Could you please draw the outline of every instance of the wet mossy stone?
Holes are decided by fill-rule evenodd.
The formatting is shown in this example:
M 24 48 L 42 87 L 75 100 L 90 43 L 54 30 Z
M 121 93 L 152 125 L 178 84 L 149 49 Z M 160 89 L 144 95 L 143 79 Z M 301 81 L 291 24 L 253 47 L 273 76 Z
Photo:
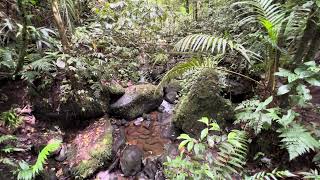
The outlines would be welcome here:
M 36 119 L 51 120 L 56 120 L 60 122 L 63 128 L 76 128 L 79 123 L 83 120 L 91 119 L 100 117 L 107 113 L 109 108 L 109 94 L 105 93 L 100 96 L 99 98 L 95 96 L 94 92 L 92 90 L 88 90 L 85 95 L 79 95 L 76 93 L 65 100 L 62 99 L 63 96 L 61 92 L 59 91 L 60 85 L 56 85 L 58 86 L 50 89 L 44 90 L 40 93 L 35 93 L 34 91 L 30 90 L 29 94 L 31 103 L 33 107 L 34 112 L 33 113 L 36 117 Z M 80 89 L 77 91 L 81 91 Z
M 127 88 L 126 89 L 125 94 L 119 99 L 114 103 L 110 105 L 110 114 L 111 114 L 118 117 L 124 118 L 128 120 L 132 120 L 138 117 L 143 115 L 144 113 L 148 113 L 156 109 L 161 105 L 163 98 L 163 92 L 156 91 L 157 89 L 158 88 L 154 85 L 150 84 L 143 84 L 139 85 L 131 86 Z
M 72 142 L 68 151 L 68 157 L 67 161 L 73 175 L 77 179 L 84 179 L 89 177 L 95 173 L 99 168 L 106 167 L 111 164 L 111 159 L 113 138 L 112 133 L 113 129 L 109 118 L 104 117 L 94 122 L 78 134 Z
M 216 121 L 222 128 L 225 124 L 226 120 L 231 120 L 234 115 L 234 109 L 233 109 L 230 101 L 220 96 L 220 89 L 218 83 L 219 80 L 216 72 L 210 69 L 206 69 L 201 72 L 199 77 L 198 77 L 188 93 L 181 98 L 175 109 L 173 117 L 173 121 L 176 127 L 180 129 L 186 133 L 196 136 L 200 135 L 201 130 L 205 128 L 204 124 L 198 121 L 202 117 L 207 117 L 211 118 Z

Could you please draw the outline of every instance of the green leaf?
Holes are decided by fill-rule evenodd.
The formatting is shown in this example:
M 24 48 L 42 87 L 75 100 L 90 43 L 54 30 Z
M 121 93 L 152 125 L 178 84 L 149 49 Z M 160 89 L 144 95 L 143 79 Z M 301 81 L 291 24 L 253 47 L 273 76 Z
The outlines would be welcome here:
M 277 92 L 277 95 L 281 96 L 280 95 L 288 94 L 286 93 L 290 92 L 292 85 L 288 84 L 289 85 L 284 85 L 280 86 Z
M 191 140 L 191 137 L 189 135 L 185 134 L 181 134 L 178 138 L 177 136 L 177 139 L 184 139 Z
M 199 120 L 198 121 L 203 123 L 207 125 L 208 127 L 209 125 L 209 119 L 207 117 L 203 117 Z
M 190 153 L 192 149 L 193 149 L 194 143 L 193 141 L 192 141 L 190 141 L 187 146 L 187 149 Z
M 190 140 L 185 140 L 180 143 L 178 148 L 180 149 L 186 145 L 189 141 Z
M 310 84 L 314 86 L 320 86 L 320 80 L 318 80 L 314 78 L 307 78 L 306 81 Z
M 210 125 L 212 127 L 208 130 L 216 131 L 220 131 L 220 128 L 218 124 L 214 122 L 215 123 L 211 123 Z
M 201 132 L 200 139 L 203 140 L 208 134 L 209 129 L 207 128 L 203 129 Z

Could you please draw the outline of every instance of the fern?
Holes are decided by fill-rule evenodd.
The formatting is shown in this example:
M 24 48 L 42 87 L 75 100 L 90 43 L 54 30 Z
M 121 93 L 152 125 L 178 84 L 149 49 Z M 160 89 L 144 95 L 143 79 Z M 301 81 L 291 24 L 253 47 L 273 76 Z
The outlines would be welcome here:
M 24 161 L 19 163 L 21 169 L 19 171 L 18 176 L 18 180 L 22 179 L 23 180 L 30 180 L 36 176 L 37 174 L 43 170 L 43 166 L 47 159 L 50 154 L 51 153 L 55 151 L 60 147 L 61 143 L 61 141 L 56 141 L 52 143 L 50 143 L 42 149 L 38 156 L 36 163 L 32 166 L 31 167 L 25 162 Z
M 277 130 L 279 131 L 276 132 L 282 133 L 278 136 L 282 138 L 281 143 L 282 141 L 282 147 L 286 149 L 289 153 L 289 159 L 291 160 L 310 151 L 320 147 L 320 143 L 314 138 L 312 136 L 308 130 L 304 128 L 304 127 L 300 125 L 295 123 L 291 123 L 290 127 L 285 127 Z
M 219 150 L 218 155 L 214 161 L 214 165 L 212 169 L 216 177 L 220 177 L 223 179 L 232 179 L 231 175 L 234 173 L 236 174 L 240 173 L 237 171 L 244 168 L 242 167 L 245 165 L 248 146 L 248 138 L 245 132 L 243 131 L 233 130 L 228 136 L 228 140 L 224 142 L 219 146 Z
M 262 102 L 258 100 L 249 100 L 242 103 L 235 109 L 239 112 L 236 114 L 237 120 L 233 123 L 238 124 L 244 123 L 247 129 L 248 128 L 253 129 L 256 135 L 260 133 L 263 129 L 266 129 L 272 125 L 272 121 L 280 119 L 279 118 L 278 113 L 278 108 L 267 108 L 268 105 L 272 102 L 273 98 L 272 96 Z
M 10 135 L 3 135 L 1 136 L 0 137 L 0 144 L 2 144 L 8 141 L 16 140 L 18 139 L 14 136 Z
M 217 67 L 218 61 L 209 59 L 201 60 L 197 58 L 192 58 L 192 59 L 186 62 L 181 63 L 177 65 L 167 72 L 162 79 L 158 86 L 159 87 L 163 87 L 164 84 L 168 82 L 172 79 L 176 77 L 180 76 L 189 71 L 194 71 L 192 70 L 200 69 L 209 68 L 217 70 Z
M 319 180 L 320 178 L 320 174 L 317 169 L 313 170 L 309 171 L 311 172 L 304 172 L 298 173 L 302 175 L 303 175 L 303 179 L 310 179 Z
M 283 171 L 279 171 L 276 169 L 275 168 L 272 172 L 268 172 L 264 171 L 259 172 L 251 176 L 247 176 L 246 175 L 245 180 L 258 180 L 271 179 L 276 180 L 280 178 L 281 179 L 291 177 L 296 177 L 296 175 L 287 170 Z
M 224 54 L 225 54 L 227 50 L 233 51 L 234 50 L 238 51 L 250 64 L 250 56 L 249 54 L 257 56 L 256 54 L 246 49 L 240 44 L 236 43 L 231 40 L 225 38 L 213 36 L 211 35 L 197 34 L 193 34 L 195 35 L 190 35 L 180 40 L 175 46 L 178 52 L 179 51 L 183 52 L 188 51 L 208 51 L 212 53 L 219 54 L 219 53 Z

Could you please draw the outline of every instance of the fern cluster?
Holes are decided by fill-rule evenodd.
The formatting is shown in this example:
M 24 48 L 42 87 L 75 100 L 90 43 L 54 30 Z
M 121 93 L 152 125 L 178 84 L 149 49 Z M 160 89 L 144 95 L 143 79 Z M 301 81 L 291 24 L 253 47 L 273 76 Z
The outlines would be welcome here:
M 46 145 L 41 151 L 38 156 L 36 163 L 34 165 L 30 166 L 25 162 L 23 161 L 19 163 L 20 168 L 18 172 L 18 180 L 29 180 L 33 179 L 36 175 L 44 169 L 44 167 L 43 167 L 50 154 L 51 153 L 55 151 L 60 147 L 61 143 L 61 141 L 56 141 Z

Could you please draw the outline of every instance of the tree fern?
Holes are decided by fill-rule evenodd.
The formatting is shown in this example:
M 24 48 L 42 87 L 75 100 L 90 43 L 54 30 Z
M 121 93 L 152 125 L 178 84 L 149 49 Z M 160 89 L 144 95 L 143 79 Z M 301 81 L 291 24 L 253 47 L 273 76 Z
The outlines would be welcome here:
M 320 147 L 320 143 L 313 137 L 312 136 L 310 132 L 302 126 L 298 124 L 294 123 L 291 123 L 291 125 L 287 127 L 280 128 L 277 132 L 282 133 L 278 136 L 281 137 L 282 147 L 286 149 L 288 149 L 287 150 L 289 154 L 289 159 L 291 160 L 297 157 L 306 153 L 310 152 L 310 151 Z
M 232 179 L 232 174 L 238 174 L 239 172 L 238 170 L 242 169 L 245 164 L 248 146 L 248 138 L 245 132 L 243 131 L 233 130 L 228 136 L 228 140 L 222 143 L 219 147 L 218 155 L 215 159 L 213 168 L 212 169 L 214 173 L 215 176 L 224 179 Z
M 198 34 L 193 34 L 195 35 L 190 35 L 180 40 L 175 46 L 178 52 L 179 51 L 183 52 L 188 51 L 205 51 L 217 54 L 222 53 L 220 54 L 225 54 L 227 50 L 231 50 L 231 51 L 235 50 L 239 52 L 249 63 L 250 61 L 250 54 L 253 55 L 257 55 L 252 52 L 246 49 L 240 44 L 236 43 L 231 40 L 224 38 L 210 35 Z
M 25 162 L 24 161 L 19 163 L 21 169 L 19 171 L 18 176 L 18 180 L 22 179 L 23 180 L 30 180 L 36 176 L 37 174 L 43 170 L 43 166 L 47 159 L 50 154 L 51 153 L 55 151 L 60 147 L 61 143 L 61 141 L 57 141 L 50 143 L 42 149 L 38 156 L 36 163 L 32 166 L 31 167 Z
M 287 170 L 283 171 L 279 171 L 276 169 L 275 168 L 272 172 L 268 172 L 264 171 L 259 172 L 251 176 L 247 176 L 243 179 L 248 180 L 266 180 L 271 179 L 275 180 L 280 179 L 291 177 L 296 177 L 296 175 Z

